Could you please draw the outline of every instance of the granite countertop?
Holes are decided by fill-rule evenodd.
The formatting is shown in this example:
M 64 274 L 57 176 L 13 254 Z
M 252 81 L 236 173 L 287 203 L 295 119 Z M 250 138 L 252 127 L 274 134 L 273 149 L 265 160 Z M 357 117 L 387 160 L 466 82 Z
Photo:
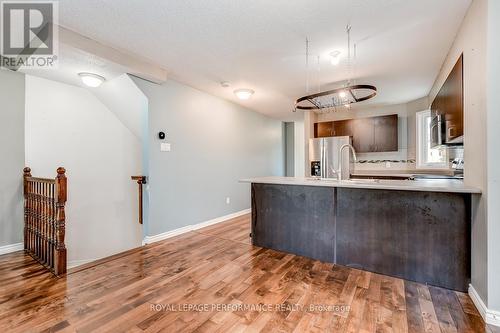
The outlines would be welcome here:
M 403 180 L 378 180 L 362 179 L 344 180 L 340 181 L 332 179 L 323 179 L 299 177 L 260 177 L 258 178 L 243 179 L 239 182 L 246 183 L 256 183 L 273 184 L 292 185 L 313 186 L 336 187 L 352 188 L 373 189 L 396 190 L 419 191 L 439 192 L 462 193 L 471 193 L 480 194 L 481 190 L 477 188 L 465 185 L 463 181 L 451 179 L 435 179 Z

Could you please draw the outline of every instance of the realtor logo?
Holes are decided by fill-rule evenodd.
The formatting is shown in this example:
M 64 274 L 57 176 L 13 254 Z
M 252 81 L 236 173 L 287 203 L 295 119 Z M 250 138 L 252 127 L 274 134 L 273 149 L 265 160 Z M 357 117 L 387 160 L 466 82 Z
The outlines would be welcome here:
M 56 51 L 57 33 L 57 2 L 49 1 L 1 1 L 1 16 L 2 20 L 1 29 L 1 66 L 17 70 L 21 67 L 53 68 L 57 59 Z

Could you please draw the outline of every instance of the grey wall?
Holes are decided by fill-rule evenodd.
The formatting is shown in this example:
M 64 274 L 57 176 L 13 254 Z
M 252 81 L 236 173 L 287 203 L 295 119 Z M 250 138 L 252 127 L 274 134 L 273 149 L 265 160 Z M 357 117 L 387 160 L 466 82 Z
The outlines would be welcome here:
M 250 208 L 250 188 L 248 184 L 241 184 L 237 181 L 242 178 L 259 176 L 284 175 L 283 131 L 282 122 L 262 115 L 221 99 L 173 81 L 168 81 L 160 86 L 134 77 L 136 83 L 149 99 L 149 191 L 150 201 L 149 222 L 147 226 L 147 235 L 154 235 L 185 226 L 202 222 L 218 217 Z M 166 142 L 171 143 L 171 152 L 160 152 L 160 142 L 156 136 L 161 129 L 167 133 Z M 231 203 L 226 205 L 226 197 L 231 197 Z
M 500 177 L 499 173 L 500 157 L 500 93 L 500 37 L 500 1 L 496 0 L 488 0 L 488 38 L 487 42 L 488 46 L 487 63 L 488 68 L 487 109 L 487 154 L 488 158 L 487 173 L 487 182 L 488 196 L 487 200 L 488 214 L 488 300 L 488 306 L 491 310 L 500 311 L 500 209 L 499 205 L 500 199 Z
M 22 170 L 24 166 L 24 135 L 25 79 L 23 74 L 13 72 L 5 70 L 0 70 L 0 154 L 1 158 L 0 167 L 0 246 L 23 242 L 23 193 Z
M 429 95 L 429 103 L 433 101 L 459 57 L 463 52 L 464 60 L 464 157 L 465 161 L 464 180 L 467 185 L 480 188 L 483 192 L 481 196 L 475 196 L 473 204 L 471 234 L 471 284 L 485 303 L 489 304 L 488 277 L 489 266 L 488 262 L 490 255 L 488 251 L 489 241 L 488 210 L 487 203 L 489 191 L 487 184 L 487 139 L 486 135 L 487 123 L 487 57 L 488 0 L 474 0 L 468 11 L 432 88 Z M 496 34 L 494 38 L 499 38 Z
M 295 158 L 294 153 L 295 155 L 295 135 L 294 128 L 295 124 L 292 122 L 287 122 L 283 125 L 285 125 L 285 175 L 289 177 L 293 177 L 295 173 L 294 168 Z

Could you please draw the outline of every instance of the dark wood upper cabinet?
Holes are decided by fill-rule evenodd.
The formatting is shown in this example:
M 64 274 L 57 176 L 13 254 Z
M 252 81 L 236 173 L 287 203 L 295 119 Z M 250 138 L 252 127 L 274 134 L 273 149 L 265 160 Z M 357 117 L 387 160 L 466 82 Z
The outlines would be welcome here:
M 341 120 L 339 121 L 334 121 L 333 124 L 333 136 L 352 136 L 352 124 L 351 120 Z
M 334 136 L 333 131 L 333 122 L 321 122 L 319 123 L 315 123 L 314 126 L 314 136 L 315 138 L 328 137 Z
M 343 120 L 328 122 L 314 123 L 314 135 L 316 138 L 334 136 L 351 136 L 355 150 L 360 153 L 371 152 L 386 152 L 398 150 L 398 118 L 397 113 L 393 115 Z
M 373 118 L 362 118 L 358 119 L 351 120 L 352 124 L 352 138 L 353 146 L 357 152 L 363 153 L 364 152 L 375 152 L 375 142 L 374 140 L 375 136 L 375 132 Z
M 444 118 L 444 125 L 442 129 L 446 144 L 461 143 L 463 142 L 458 140 L 463 136 L 464 128 L 464 110 L 463 81 L 463 55 L 461 55 L 432 103 L 431 108 L 432 114 L 433 116 L 440 115 Z
M 398 149 L 398 115 L 391 115 L 389 116 L 377 117 L 373 118 L 374 124 L 374 151 L 378 152 L 397 151 Z

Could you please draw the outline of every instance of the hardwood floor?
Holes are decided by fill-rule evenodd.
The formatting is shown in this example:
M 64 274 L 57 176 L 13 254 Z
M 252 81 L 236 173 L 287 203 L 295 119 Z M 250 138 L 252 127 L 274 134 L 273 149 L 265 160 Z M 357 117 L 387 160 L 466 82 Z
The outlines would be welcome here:
M 468 295 L 340 266 L 334 265 L 250 245 L 249 232 L 249 215 L 120 254 L 104 260 L 72 270 L 66 277 L 57 279 L 21 252 L 0 256 L 0 332 L 144 332 L 379 332 L 493 332 L 494 328 L 485 325 Z

